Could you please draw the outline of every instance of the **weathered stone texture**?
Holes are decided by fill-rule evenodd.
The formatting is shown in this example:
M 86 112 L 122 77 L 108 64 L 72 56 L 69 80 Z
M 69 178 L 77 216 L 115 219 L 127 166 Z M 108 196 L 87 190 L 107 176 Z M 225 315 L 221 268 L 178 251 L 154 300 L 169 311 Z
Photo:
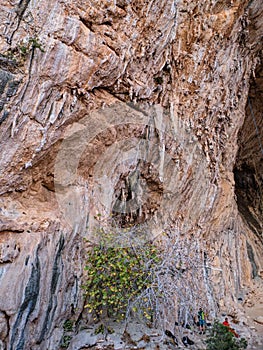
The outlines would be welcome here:
M 167 226 L 181 234 L 181 240 L 200 237 L 200 243 L 213 267 L 203 275 L 207 288 L 205 301 L 212 316 L 226 311 L 238 314 L 241 320 L 245 320 L 244 309 L 238 298 L 244 301 L 253 288 L 262 282 L 262 188 L 262 143 L 262 65 L 263 9 L 261 0 L 203 1 L 179 0 L 136 0 L 12 1 L 2 0 L 0 8 L 0 196 L 0 337 L 6 349 L 58 349 L 65 319 L 70 316 L 77 318 L 81 314 L 83 303 L 80 289 L 83 264 L 83 238 L 88 223 L 92 227 L 94 214 L 101 213 L 106 217 L 121 204 L 115 201 L 125 189 L 125 179 L 131 178 L 138 166 L 138 150 L 142 161 L 139 169 L 142 181 L 136 192 L 146 189 L 148 198 L 138 205 L 140 215 L 123 218 L 135 223 L 144 221 L 155 235 Z

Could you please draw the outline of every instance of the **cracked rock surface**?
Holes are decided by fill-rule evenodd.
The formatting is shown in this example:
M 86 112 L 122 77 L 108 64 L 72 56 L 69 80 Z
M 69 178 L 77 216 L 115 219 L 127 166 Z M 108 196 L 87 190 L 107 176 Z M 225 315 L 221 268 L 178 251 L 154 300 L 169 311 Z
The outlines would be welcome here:
M 205 0 L 201 1 L 179 0 L 50 0 L 2 0 L 0 6 L 0 305 L 0 348 L 11 350 L 60 349 L 64 322 L 68 319 L 81 320 L 84 302 L 81 288 L 84 259 L 84 236 L 91 234 L 95 215 L 99 213 L 106 219 L 113 213 L 120 226 L 144 224 L 154 237 L 167 228 L 185 244 L 198 244 L 203 257 L 199 264 L 204 267 L 196 276 L 196 283 L 201 279 L 204 286 L 202 300 L 195 300 L 197 309 L 202 302 L 212 318 L 227 314 L 239 323 L 239 327 L 249 339 L 250 349 L 262 349 L 262 313 L 263 243 L 262 229 L 263 207 L 263 124 L 262 120 L 263 80 L 262 66 L 263 9 L 261 0 Z

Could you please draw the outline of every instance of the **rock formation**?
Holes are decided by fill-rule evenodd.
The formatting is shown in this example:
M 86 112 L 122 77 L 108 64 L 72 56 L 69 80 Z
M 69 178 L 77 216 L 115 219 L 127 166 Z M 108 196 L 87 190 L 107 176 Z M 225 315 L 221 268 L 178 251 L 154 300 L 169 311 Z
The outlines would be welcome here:
M 83 298 L 81 288 L 84 259 L 84 236 L 92 235 L 95 215 L 101 214 L 103 219 L 113 214 L 119 226 L 145 224 L 154 237 L 167 228 L 183 242 L 198 242 L 202 256 L 200 275 L 205 287 L 203 299 L 195 301 L 205 303 L 212 318 L 226 312 L 236 318 L 245 328 L 255 326 L 246 317 L 246 311 L 262 284 L 263 272 L 262 202 L 263 178 L 262 64 L 263 8 L 261 0 L 205 0 L 201 1 L 179 0 L 85 0 L 63 1 L 2 0 L 0 8 L 0 143 L 1 147 L 0 210 L 0 339 L 0 348 L 11 350 L 36 349 L 59 349 L 65 320 L 71 317 L 82 318 Z M 261 340 L 257 332 L 253 340 Z

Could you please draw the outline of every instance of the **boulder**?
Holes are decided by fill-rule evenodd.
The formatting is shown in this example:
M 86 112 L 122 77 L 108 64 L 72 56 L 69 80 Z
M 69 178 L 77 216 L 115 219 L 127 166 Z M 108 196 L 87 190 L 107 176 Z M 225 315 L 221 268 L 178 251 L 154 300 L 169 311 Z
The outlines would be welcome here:
M 96 345 L 99 339 L 98 335 L 93 335 L 89 333 L 85 330 L 84 330 L 80 332 L 73 338 L 72 339 L 69 345 L 68 350 L 78 350 L 83 348 L 84 347 L 91 347 Z

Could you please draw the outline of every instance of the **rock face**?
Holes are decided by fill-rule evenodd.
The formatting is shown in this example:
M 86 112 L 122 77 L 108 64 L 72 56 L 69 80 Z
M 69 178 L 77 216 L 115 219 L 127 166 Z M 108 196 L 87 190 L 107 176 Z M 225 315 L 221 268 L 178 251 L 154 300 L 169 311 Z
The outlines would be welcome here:
M 6 1 L 1 3 L 0 20 L 0 136 L 1 149 L 0 208 L 0 333 L 2 349 L 59 349 L 64 321 L 70 317 L 77 319 L 82 313 L 83 299 L 80 287 L 83 268 L 83 236 L 92 236 L 95 215 L 100 213 L 104 219 L 112 214 L 120 227 L 144 223 L 154 237 L 167 228 L 183 242 L 198 242 L 202 257 L 200 274 L 204 285 L 204 297 L 195 303 L 206 303 L 211 318 L 223 312 L 237 315 L 245 321 L 243 303 L 256 286 L 262 285 L 263 271 L 262 202 L 263 180 L 262 63 L 263 9 L 261 0 L 205 1 L 175 0 L 116 0 L 32 1 Z

